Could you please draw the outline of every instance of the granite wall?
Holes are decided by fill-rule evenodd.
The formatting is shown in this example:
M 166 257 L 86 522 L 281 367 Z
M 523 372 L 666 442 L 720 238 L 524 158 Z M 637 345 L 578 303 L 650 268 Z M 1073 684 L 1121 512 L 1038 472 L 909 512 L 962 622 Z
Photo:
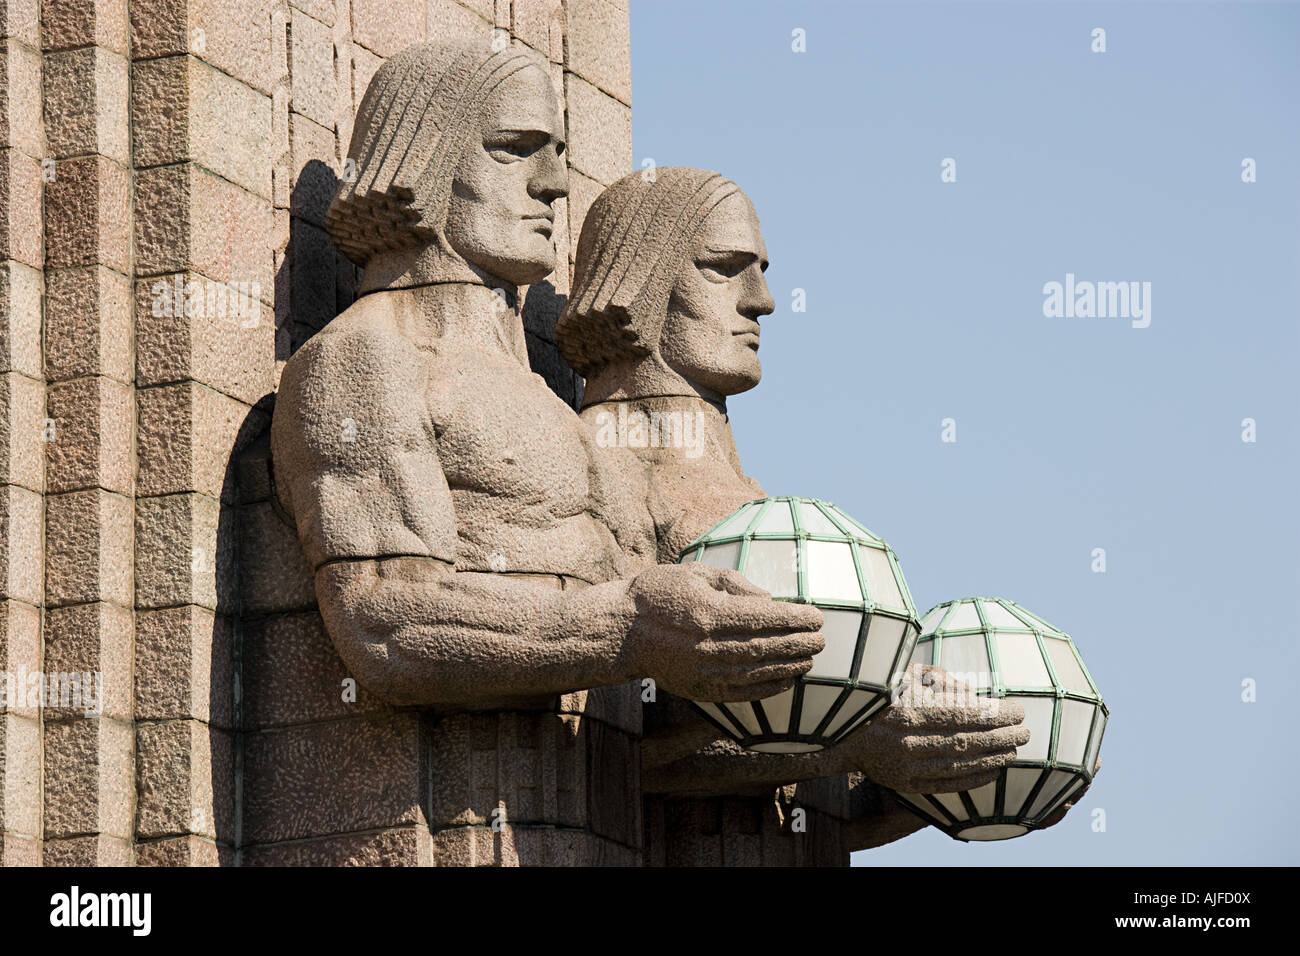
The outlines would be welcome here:
M 532 47 L 548 59 L 566 111 L 571 196 L 558 205 L 556 241 L 569 251 L 554 275 L 528 290 L 524 314 L 533 365 L 565 400 L 576 402 L 581 384 L 556 355 L 552 333 L 585 209 L 603 187 L 631 168 L 628 5 L 616 0 L 0 0 L 0 672 L 11 675 L 0 715 L 0 863 L 13 864 L 249 865 L 270 863 L 639 862 L 642 831 L 639 799 L 601 794 L 588 773 L 593 761 L 635 762 L 636 708 L 572 694 L 549 722 L 472 714 L 438 730 L 428 714 L 387 708 L 355 691 L 321 628 L 295 538 L 271 504 L 265 446 L 278 372 L 293 349 L 352 302 L 359 278 L 322 229 L 324 213 L 344 166 L 353 117 L 368 80 L 387 55 L 424 38 L 477 36 Z M 40 699 L 27 693 L 30 675 L 103 675 L 99 698 Z M 493 829 L 492 808 L 532 802 L 546 819 L 566 814 L 572 825 Z M 463 799 L 438 800 L 449 780 L 464 789 Z

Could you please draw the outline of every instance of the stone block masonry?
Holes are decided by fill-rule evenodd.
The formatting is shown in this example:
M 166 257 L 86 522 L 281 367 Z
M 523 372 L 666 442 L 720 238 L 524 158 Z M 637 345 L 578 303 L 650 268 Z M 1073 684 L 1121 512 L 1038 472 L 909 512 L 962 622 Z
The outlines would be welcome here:
M 575 701 L 543 726 L 458 721 L 436 733 L 429 717 L 345 694 L 348 675 L 318 623 L 313 591 L 293 535 L 270 504 L 265 435 L 280 369 L 294 349 L 353 302 L 360 277 L 323 230 L 323 213 L 343 173 L 353 119 L 368 80 L 387 57 L 423 39 L 481 37 L 530 47 L 547 59 L 566 110 L 574 198 L 557 204 L 558 271 L 528 291 L 524 313 L 530 358 L 559 396 L 576 405 L 582 384 L 556 352 L 553 327 L 569 285 L 573 245 L 594 192 L 631 168 L 628 5 L 608 0 L 0 0 L 0 672 L 77 671 L 101 675 L 104 706 L 92 717 L 64 707 L 0 702 L 0 864 L 251 865 L 285 863 L 640 862 L 640 809 L 610 800 L 589 808 L 591 759 L 628 759 L 637 736 Z M 448 766 L 466 766 L 466 817 L 428 775 L 435 743 Z M 528 809 L 505 836 L 487 827 L 479 812 L 501 794 Z M 570 829 L 548 830 L 553 815 Z

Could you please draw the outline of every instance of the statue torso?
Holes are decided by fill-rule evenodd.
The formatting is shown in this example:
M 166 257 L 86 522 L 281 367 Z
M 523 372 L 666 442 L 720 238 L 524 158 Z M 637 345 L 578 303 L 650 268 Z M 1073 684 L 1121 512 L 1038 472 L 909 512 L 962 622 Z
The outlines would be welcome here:
M 405 290 L 367 295 L 317 335 L 376 337 L 420 364 L 418 393 L 406 397 L 425 423 L 417 440 L 431 442 L 450 494 L 456 531 L 455 564 L 458 570 L 558 574 L 594 583 L 623 576 L 630 562 L 619 539 L 646 541 L 649 521 L 641 475 L 626 456 L 596 455 L 590 429 L 523 362 L 509 335 L 491 327 L 495 316 L 449 315 Z M 393 488 L 374 485 L 374 494 L 404 496 L 398 511 L 405 515 L 424 508 L 422 489 Z M 410 428 L 393 440 L 412 441 Z M 429 489 L 430 501 L 439 490 Z
M 759 483 L 742 473 L 728 419 L 702 400 L 675 398 L 631 400 L 627 405 L 647 411 L 668 411 L 698 417 L 701 442 L 697 452 L 678 447 L 653 447 L 629 448 L 643 474 L 646 499 L 654 527 L 658 563 L 673 563 L 691 542 L 744 503 L 765 496 Z M 597 430 L 603 413 L 616 415 L 617 402 L 584 408 L 581 418 Z

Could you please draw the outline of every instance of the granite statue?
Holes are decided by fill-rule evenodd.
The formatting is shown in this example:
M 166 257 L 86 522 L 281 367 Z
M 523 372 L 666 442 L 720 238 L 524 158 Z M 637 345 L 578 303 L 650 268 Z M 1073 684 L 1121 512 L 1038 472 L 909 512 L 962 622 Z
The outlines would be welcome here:
M 520 314 L 520 290 L 554 271 L 554 202 L 567 194 L 564 120 L 544 61 L 524 49 L 431 43 L 410 47 L 380 67 L 362 100 L 349 153 L 356 170 L 340 187 L 325 221 L 339 249 L 365 270 L 359 300 L 300 348 L 284 368 L 270 435 L 275 487 L 311 569 L 322 620 L 344 664 L 369 691 L 393 705 L 454 711 L 548 712 L 560 694 L 649 680 L 664 697 L 644 747 L 649 792 L 756 793 L 802 780 L 836 778 L 864 792 L 878 784 L 936 793 L 977 786 L 1007 763 L 1027 733 L 1014 705 L 996 712 L 961 695 L 959 683 L 937 668 L 911 668 L 907 700 L 824 754 L 785 758 L 741 752 L 683 714 L 679 699 L 756 700 L 788 688 L 823 647 L 817 609 L 775 600 L 734 572 L 674 562 L 678 548 L 735 505 L 764 493 L 740 468 L 724 400 L 758 383 L 758 318 L 773 310 L 762 276 L 767 257 L 753 206 L 733 183 L 699 170 L 661 170 L 654 184 L 629 176 L 598 198 L 582 229 L 573 294 L 559 327 L 564 354 L 589 383 L 581 418 L 530 370 Z M 692 415 L 703 437 L 695 460 L 602 441 L 595 419 L 613 403 Z M 855 847 L 893 840 L 922 823 L 872 795 Z M 627 788 L 643 786 L 629 768 Z
M 708 170 L 660 167 L 650 176 L 634 172 L 611 186 L 591 205 L 579 240 L 574 289 L 556 330 L 564 358 L 586 379 L 582 415 L 595 429 L 601 450 L 631 448 L 644 464 L 658 561 L 671 562 L 696 537 L 742 503 L 768 494 L 742 470 L 725 400 L 759 384 L 759 318 L 775 309 L 762 274 L 769 263 L 757 215 L 749 198 L 730 181 Z M 1021 709 L 975 697 L 942 669 L 913 664 L 898 702 L 838 746 L 812 756 L 746 753 L 670 695 L 648 708 L 652 728 L 643 745 L 647 791 L 686 795 L 727 794 L 843 773 L 843 786 L 868 787 L 881 783 L 901 790 L 924 779 L 941 793 L 990 782 L 1028 739 Z M 862 803 L 877 810 L 855 822 L 854 849 L 875 845 L 925 826 L 921 819 L 883 800 Z

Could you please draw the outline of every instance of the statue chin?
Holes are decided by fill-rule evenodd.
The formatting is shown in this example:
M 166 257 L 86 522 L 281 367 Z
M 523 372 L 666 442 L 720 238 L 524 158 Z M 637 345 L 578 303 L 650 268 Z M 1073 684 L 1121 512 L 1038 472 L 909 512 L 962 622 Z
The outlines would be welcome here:
M 515 286 L 531 285 L 551 274 L 555 270 L 556 254 L 550 238 L 537 233 L 521 241 L 512 242 L 507 248 L 498 247 L 493 249 L 462 248 L 452 240 L 452 248 L 468 263 L 488 274 Z
M 691 370 L 689 374 L 678 372 L 688 381 L 706 388 L 724 397 L 738 394 L 751 390 L 759 383 L 761 376 L 761 369 L 756 358 L 750 367 L 735 369 L 720 368 L 716 366 L 700 370 Z
M 506 263 L 502 272 L 498 273 L 504 279 L 517 286 L 531 285 L 543 279 L 555 270 L 555 259 L 553 255 L 548 255 L 544 258 L 514 259 Z
M 732 395 L 742 393 L 752 389 L 758 385 L 761 378 L 761 369 L 755 361 L 755 368 L 751 371 L 740 373 L 735 377 L 733 386 L 725 394 Z
M 434 282 L 460 281 L 482 283 L 490 288 L 502 285 L 517 287 L 533 284 L 553 272 L 555 263 L 554 251 L 548 241 L 542 249 L 511 251 L 505 255 L 466 254 L 451 244 L 434 243 L 418 248 L 409 248 L 379 255 L 367 261 L 361 290 L 366 292 L 390 288 L 398 288 Z

